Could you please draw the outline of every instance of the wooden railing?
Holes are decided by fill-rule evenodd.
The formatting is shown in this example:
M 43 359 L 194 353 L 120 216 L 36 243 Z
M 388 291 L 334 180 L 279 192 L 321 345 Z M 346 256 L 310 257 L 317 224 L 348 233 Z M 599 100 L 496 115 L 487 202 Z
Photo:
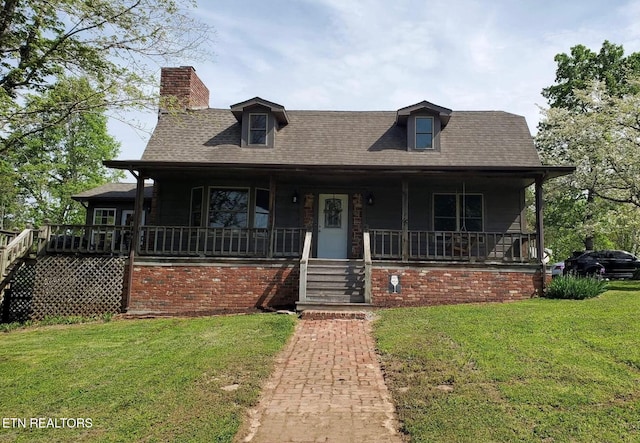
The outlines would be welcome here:
M 129 251 L 129 247 L 131 243 L 131 228 L 127 226 L 101 225 L 49 225 L 44 227 L 42 236 L 46 243 L 44 247 L 47 253 L 71 253 L 94 254 L 125 254 Z
M 34 231 L 31 229 L 26 229 L 14 236 L 6 243 L 0 246 L 0 283 L 6 277 L 11 267 L 31 250 L 34 242 Z
M 302 236 L 305 230 L 301 228 L 275 228 L 272 233 L 267 229 L 205 228 L 178 226 L 143 226 L 140 230 L 140 241 L 137 253 L 141 255 L 185 257 L 191 256 L 210 257 L 226 256 L 231 257 L 300 257 L 302 250 Z M 46 252 L 53 253 L 106 254 L 124 255 L 128 253 L 132 244 L 132 232 L 130 226 L 96 225 L 50 225 L 45 228 Z
M 20 231 L 16 231 L 0 230 L 0 247 L 6 246 L 12 240 L 19 234 L 20 234 Z
M 370 234 L 367 230 L 363 234 L 363 243 L 364 249 L 363 253 L 365 274 L 364 289 L 364 302 L 370 304 L 372 300 L 372 258 L 371 249 Z
M 306 302 L 307 280 L 308 262 L 311 254 L 312 236 L 312 232 L 308 231 L 305 234 L 305 235 L 302 253 L 300 262 L 299 279 L 299 302 L 304 303 Z
M 522 262 L 537 261 L 535 244 L 536 234 L 532 233 L 509 232 L 505 233 L 489 232 L 418 231 L 408 231 L 408 241 L 407 256 L 403 258 L 403 232 L 399 230 L 386 230 L 374 229 L 369 231 L 371 238 L 371 251 L 373 259 L 404 260 L 458 260 L 479 261 L 488 260 Z

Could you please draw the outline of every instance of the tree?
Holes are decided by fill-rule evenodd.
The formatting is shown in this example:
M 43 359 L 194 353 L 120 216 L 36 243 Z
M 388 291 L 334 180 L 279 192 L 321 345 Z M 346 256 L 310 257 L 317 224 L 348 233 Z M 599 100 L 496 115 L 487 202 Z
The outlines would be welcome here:
M 598 54 L 581 45 L 573 46 L 570 55 L 560 53 L 554 58 L 558 64 L 555 84 L 543 90 L 543 94 L 549 101 L 551 108 L 544 111 L 536 141 L 542 160 L 547 164 L 572 164 L 578 166 L 575 175 L 558 179 L 546 187 L 547 243 L 560 250 L 579 249 L 581 242 L 586 249 L 593 249 L 598 244 L 611 247 L 611 233 L 603 231 L 608 226 L 606 222 L 611 217 L 615 218 L 625 204 L 637 207 L 640 201 L 636 184 L 638 177 L 638 151 L 635 139 L 637 132 L 637 111 L 640 83 L 635 78 L 640 72 L 640 52 L 625 57 L 623 47 L 605 41 Z
M 83 210 L 79 204 L 71 199 L 71 195 L 107 182 L 117 180 L 122 177 L 122 173 L 110 170 L 101 164 L 103 159 L 117 157 L 120 145 L 107 133 L 107 118 L 101 105 L 105 100 L 92 89 L 87 78 L 61 78 L 54 87 L 42 95 L 32 95 L 27 97 L 24 109 L 50 109 L 50 119 L 60 120 L 60 124 L 49 126 L 37 133 L 32 132 L 29 126 L 20 129 L 27 134 L 14 152 L 17 175 L 16 183 L 24 209 L 19 216 L 37 225 L 41 224 L 46 217 L 54 223 L 63 224 L 84 223 Z M 81 100 L 88 104 L 88 110 L 67 115 L 62 111 L 55 109 L 55 103 Z
M 593 81 L 600 81 L 604 83 L 609 94 L 619 97 L 637 89 L 637 85 L 630 84 L 628 79 L 640 73 L 640 53 L 634 53 L 625 58 L 623 46 L 613 44 L 605 40 L 600 50 L 597 54 L 581 44 L 571 48 L 570 55 L 565 53 L 557 54 L 554 58 L 557 64 L 555 84 L 543 89 L 542 94 L 548 101 L 551 108 L 581 109 L 581 103 L 574 91 L 583 90 Z
M 194 0 L 51 0 L 0 0 L 0 143 L 0 160 L 10 163 L 10 153 L 26 139 L 63 122 L 70 116 L 97 108 L 102 109 L 119 110 L 147 104 L 153 99 L 149 86 L 153 81 L 154 66 L 179 58 L 183 60 L 197 55 L 209 37 L 210 27 L 189 16 L 188 9 L 196 5 Z M 83 77 L 88 81 L 98 96 L 102 97 L 102 103 L 73 97 L 67 102 L 46 101 L 46 108 L 37 108 L 34 103 L 27 109 L 24 105 L 26 94 L 41 94 L 56 87 L 57 81 L 69 77 Z M 29 130 L 15 131 L 25 125 Z

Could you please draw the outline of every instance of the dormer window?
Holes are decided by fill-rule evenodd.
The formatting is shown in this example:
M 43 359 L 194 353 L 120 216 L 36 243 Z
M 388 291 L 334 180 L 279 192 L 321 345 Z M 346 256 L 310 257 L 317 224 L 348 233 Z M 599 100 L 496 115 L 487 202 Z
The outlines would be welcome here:
M 253 145 L 267 145 L 267 128 L 268 114 L 250 114 L 249 118 L 250 122 L 249 129 L 249 143 Z
M 273 148 L 275 144 L 276 133 L 290 122 L 283 106 L 257 97 L 231 106 L 231 111 L 241 126 L 241 134 L 240 147 L 263 148 Z
M 415 149 L 433 149 L 433 144 L 434 124 L 433 117 L 416 117 L 415 132 Z

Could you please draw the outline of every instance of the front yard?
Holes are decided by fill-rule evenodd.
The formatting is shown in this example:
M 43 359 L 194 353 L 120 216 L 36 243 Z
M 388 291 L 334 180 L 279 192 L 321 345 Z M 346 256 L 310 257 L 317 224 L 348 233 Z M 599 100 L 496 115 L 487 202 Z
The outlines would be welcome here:
M 640 441 L 640 284 L 636 282 L 611 282 L 609 291 L 595 299 L 580 301 L 538 299 L 510 304 L 466 305 L 384 311 L 374 327 L 387 379 L 405 429 L 415 442 L 506 442 L 519 441 L 542 442 L 615 442 Z
M 611 283 L 611 290 L 597 298 L 581 301 L 536 299 L 508 304 L 465 305 L 380 311 L 374 328 L 386 376 L 405 430 L 415 442 L 604 442 L 640 441 L 640 286 L 639 282 Z M 0 334 L 0 441 L 157 441 L 231 442 L 247 408 L 258 400 L 260 385 L 273 368 L 273 358 L 293 331 L 296 318 L 269 314 L 187 319 L 162 319 L 31 327 Z
M 167 441 L 224 442 L 231 441 L 248 406 L 256 402 L 261 384 L 272 368 L 272 357 L 283 345 L 294 329 L 295 319 L 284 315 L 247 315 L 215 318 L 142 320 L 32 328 L 0 334 L 0 441 L 34 442 L 71 441 L 132 441 L 163 442 Z

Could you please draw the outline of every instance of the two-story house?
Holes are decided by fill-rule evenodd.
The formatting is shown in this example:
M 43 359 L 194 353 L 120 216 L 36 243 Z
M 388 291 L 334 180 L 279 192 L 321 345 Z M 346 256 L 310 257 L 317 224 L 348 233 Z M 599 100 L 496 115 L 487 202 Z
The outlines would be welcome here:
M 551 178 L 570 173 L 574 168 L 541 165 L 524 117 L 500 111 L 458 111 L 424 101 L 391 111 L 330 111 L 292 110 L 257 96 L 224 109 L 209 108 L 209 92 L 192 67 L 162 68 L 161 96 L 174 106 L 160 111 L 158 122 L 141 159 L 104 162 L 110 167 L 128 170 L 138 178 L 138 200 L 142 198 L 145 178 L 154 180 L 151 209 L 144 226 L 138 218 L 134 228 L 137 248 L 132 257 L 127 303 L 130 313 L 202 313 L 295 305 L 301 310 L 320 305 L 327 307 L 400 306 L 448 303 L 516 300 L 533 296 L 542 285 L 542 183 Z M 536 226 L 527 226 L 525 190 L 535 188 Z

